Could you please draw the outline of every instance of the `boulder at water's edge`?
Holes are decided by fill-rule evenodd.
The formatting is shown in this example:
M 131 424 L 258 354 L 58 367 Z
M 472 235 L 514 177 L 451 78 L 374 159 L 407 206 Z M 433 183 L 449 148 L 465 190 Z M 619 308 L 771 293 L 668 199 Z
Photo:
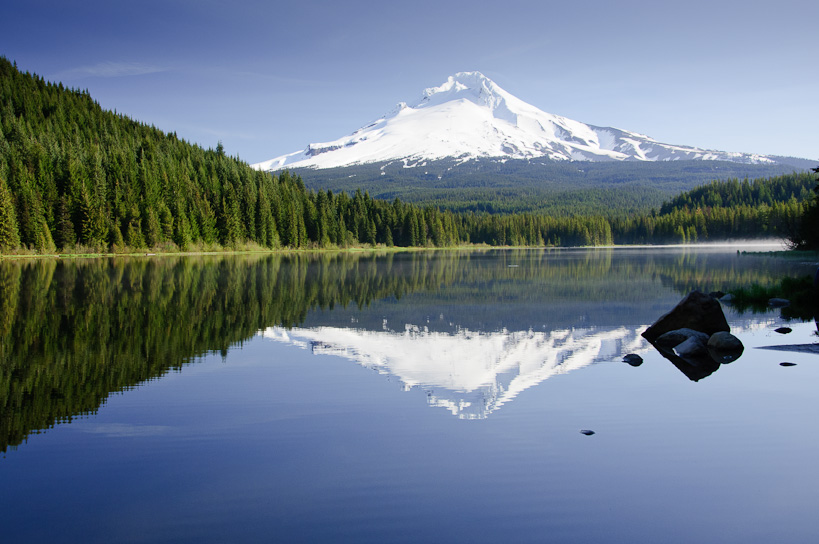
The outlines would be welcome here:
M 641 335 L 652 343 L 662 334 L 679 329 L 687 328 L 705 333 L 709 336 L 716 332 L 725 331 L 731 332 L 719 301 L 707 294 L 695 290 L 682 299 L 672 310 L 662 316 Z

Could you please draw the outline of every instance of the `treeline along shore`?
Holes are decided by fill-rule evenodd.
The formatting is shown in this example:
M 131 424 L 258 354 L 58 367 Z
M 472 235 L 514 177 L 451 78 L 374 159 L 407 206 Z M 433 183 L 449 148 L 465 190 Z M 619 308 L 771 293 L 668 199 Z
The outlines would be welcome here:
M 684 195 L 661 210 L 635 216 L 551 216 L 534 213 L 502 214 L 453 212 L 443 203 L 428 205 L 374 199 L 366 192 L 349 193 L 307 189 L 300 178 L 284 171 L 276 176 L 255 170 L 237 157 L 226 156 L 221 145 L 208 150 L 119 113 L 103 110 L 87 91 L 73 90 L 20 70 L 11 61 L 0 57 L 0 254 L 159 251 L 194 251 L 293 248 L 340 248 L 361 246 L 442 247 L 465 244 L 486 244 L 494 246 L 580 246 L 641 243 L 677 243 L 732 238 L 788 237 L 798 230 L 801 218 L 814 203 L 811 194 L 812 176 L 798 173 L 753 182 L 736 180 L 712 184 L 707 194 Z M 750 194 L 757 190 L 754 199 L 729 197 Z

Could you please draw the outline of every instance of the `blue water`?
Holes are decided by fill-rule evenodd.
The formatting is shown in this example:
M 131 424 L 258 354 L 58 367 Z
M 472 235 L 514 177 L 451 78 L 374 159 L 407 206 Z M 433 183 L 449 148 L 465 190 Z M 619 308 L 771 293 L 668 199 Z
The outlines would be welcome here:
M 290 329 L 273 323 L 225 351 L 196 356 L 178 369 L 110 395 L 97 410 L 30 434 L 0 460 L 0 514 L 5 542 L 816 542 L 819 522 L 813 512 L 819 500 L 819 441 L 814 432 L 819 355 L 758 349 L 762 345 L 816 343 L 816 324 L 783 319 L 778 312 L 740 315 L 726 308 L 732 329 L 745 345 L 743 357 L 695 383 L 639 338 L 644 316 L 634 310 L 682 297 L 667 281 L 652 275 L 656 291 L 646 302 L 604 300 L 614 314 L 623 306 L 624 324 L 610 323 L 609 312 L 601 311 L 601 325 L 591 313 L 572 326 L 552 316 L 560 308 L 544 307 L 540 328 L 476 330 L 476 301 L 470 299 L 463 328 L 450 295 L 474 290 L 455 281 L 436 290 L 374 300 L 368 305 L 311 310 L 304 322 Z M 495 290 L 485 298 L 497 315 L 515 316 L 515 304 L 523 305 L 527 322 L 536 316 L 527 302 Z M 640 353 L 646 362 L 635 368 L 620 361 L 625 352 Z M 569 300 L 563 307 L 584 308 L 589 300 Z M 783 323 L 794 329 L 788 336 L 772 332 Z M 625 261 L 615 254 L 611 277 Z

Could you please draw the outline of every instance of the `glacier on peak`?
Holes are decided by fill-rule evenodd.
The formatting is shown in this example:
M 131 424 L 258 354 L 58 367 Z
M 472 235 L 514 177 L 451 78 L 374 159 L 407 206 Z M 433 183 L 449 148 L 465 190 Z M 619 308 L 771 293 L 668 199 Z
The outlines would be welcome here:
M 448 80 L 440 86 L 425 89 L 421 100 L 412 107 L 417 108 L 428 107 L 452 100 L 462 99 L 471 101 L 478 105 L 494 109 L 505 106 L 506 98 L 515 99 L 512 95 L 508 94 L 491 80 L 479 72 L 458 72 L 453 76 L 449 76 Z
M 424 89 L 420 99 L 410 103 L 401 102 L 386 114 L 349 135 L 330 142 L 309 144 L 305 149 L 252 165 L 258 169 L 268 171 L 305 167 L 320 169 L 392 161 L 419 162 L 457 157 L 460 162 L 478 158 L 517 159 L 543 158 L 558 161 L 626 161 L 719 160 L 747 163 L 775 163 L 773 159 L 759 155 L 705 150 L 694 147 L 665 144 L 641 134 L 611 127 L 599 127 L 545 112 L 507 92 L 479 71 L 455 73 L 440 86 Z

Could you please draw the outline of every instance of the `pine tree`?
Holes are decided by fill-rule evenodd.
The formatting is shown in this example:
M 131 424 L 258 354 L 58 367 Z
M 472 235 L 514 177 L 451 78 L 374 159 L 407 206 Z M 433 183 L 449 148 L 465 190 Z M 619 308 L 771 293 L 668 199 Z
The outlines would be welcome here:
M 200 233 L 202 241 L 207 244 L 215 244 L 219 237 L 217 218 L 208 200 L 200 200 L 195 209 L 198 214 L 197 222 L 199 226 Z
M 418 223 L 414 211 L 410 208 L 404 217 L 402 231 L 403 235 L 402 240 L 402 245 L 406 247 L 413 247 L 418 245 L 417 232 L 418 234 Z
M 168 206 L 162 201 L 159 206 L 159 223 L 162 241 L 169 241 L 174 239 L 174 218 Z
M 801 219 L 798 239 L 794 245 L 802 249 L 819 249 L 819 183 L 814 187 L 814 196 L 812 200 L 808 205 Z M 815 174 L 819 174 L 819 167 L 811 169 Z M 819 182 L 819 177 L 815 180 Z
M 4 179 L 0 177 L 0 251 L 7 251 L 16 249 L 20 247 L 20 237 L 16 218 L 16 214 L 11 195 Z
M 185 213 L 181 212 L 176 220 L 172 238 L 175 244 L 183 251 L 188 249 L 192 242 L 191 228 L 190 223 Z
M 20 234 L 20 243 L 40 252 L 52 252 L 56 248 L 45 218 L 39 192 L 33 189 L 29 184 L 30 179 L 27 175 L 21 178 L 22 184 L 19 188 L 18 207 L 18 227 Z
M 63 195 L 58 205 L 56 232 L 56 242 L 61 249 L 68 250 L 76 245 L 76 238 L 75 229 L 71 217 L 71 211 L 68 195 Z
M 376 225 L 373 219 L 370 219 L 366 224 L 366 236 L 365 241 L 369 244 L 375 246 L 377 242 L 376 239 L 377 234 L 377 230 Z
M 125 234 L 127 245 L 132 248 L 144 248 L 146 245 L 144 236 L 142 230 L 142 222 L 139 210 L 135 205 L 129 213 L 129 219 Z
M 89 194 L 85 186 L 82 186 L 80 197 L 81 227 L 81 239 L 83 243 L 91 247 L 98 248 L 105 247 L 108 236 L 108 221 L 100 204 L 96 202 Z
M 125 246 L 125 242 L 120 228 L 118 224 L 114 222 L 110 231 L 110 247 L 113 252 L 118 252 L 124 250 Z

